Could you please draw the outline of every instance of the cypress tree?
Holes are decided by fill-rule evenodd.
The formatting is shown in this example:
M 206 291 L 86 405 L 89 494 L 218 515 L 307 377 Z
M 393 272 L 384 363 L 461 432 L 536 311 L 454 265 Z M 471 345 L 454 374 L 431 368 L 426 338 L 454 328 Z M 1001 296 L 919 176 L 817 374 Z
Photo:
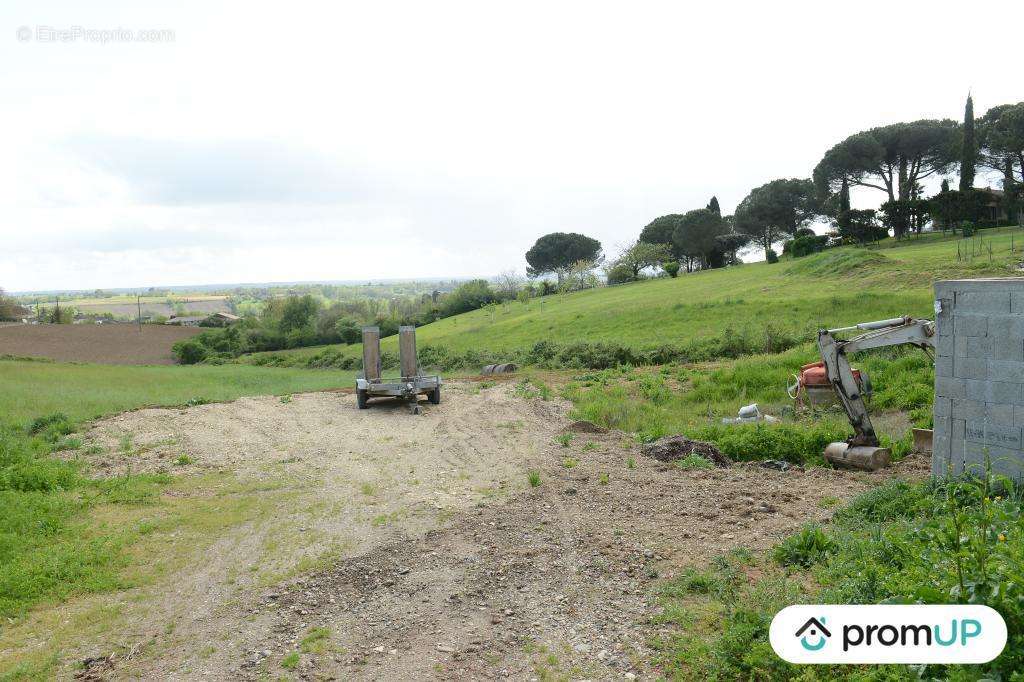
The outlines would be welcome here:
M 721 216 L 721 211 L 717 196 L 713 196 L 707 206 L 707 209 L 719 216 Z
M 975 177 L 975 167 L 977 152 L 974 123 L 973 100 L 969 93 L 966 103 L 964 117 L 960 172 L 960 181 L 959 188 L 961 192 L 965 192 L 973 188 Z
M 849 232 L 850 222 L 850 199 L 848 179 L 845 175 L 842 180 L 842 183 L 839 195 L 839 203 L 836 217 L 840 235 L 847 236 Z

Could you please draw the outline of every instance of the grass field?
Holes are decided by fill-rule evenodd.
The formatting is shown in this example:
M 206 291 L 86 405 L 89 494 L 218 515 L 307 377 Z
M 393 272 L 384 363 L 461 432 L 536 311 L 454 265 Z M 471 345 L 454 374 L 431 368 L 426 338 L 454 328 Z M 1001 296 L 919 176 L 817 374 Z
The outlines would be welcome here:
M 4 390 L 0 392 L 0 424 L 24 424 L 40 416 L 60 412 L 77 422 L 144 406 L 178 405 L 197 399 L 220 401 L 251 395 L 272 395 L 352 386 L 354 382 L 354 373 L 224 365 L 175 367 L 148 366 L 136 367 L 11 360 L 0 360 L 0 374 Z
M 183 306 L 186 311 L 200 313 L 231 312 L 227 302 L 227 296 L 213 295 L 181 296 L 143 296 L 138 302 L 133 295 L 117 295 L 106 297 L 86 297 L 74 299 L 62 299 L 61 303 L 86 314 L 98 314 L 109 313 L 115 316 L 133 319 L 137 316 L 139 307 L 144 315 L 159 315 L 168 316 L 173 315 L 177 306 Z
M 757 263 L 617 286 L 533 299 L 526 303 L 514 302 L 453 317 L 421 327 L 417 332 L 419 345 L 443 346 L 454 352 L 526 349 L 538 341 L 573 342 L 612 342 L 641 349 L 677 344 L 723 334 L 731 330 L 762 334 L 767 327 L 812 338 L 813 332 L 823 326 L 838 326 L 903 314 L 929 316 L 932 305 L 932 283 L 937 280 L 965 277 L 1016 275 L 1024 244 L 1024 232 L 1019 227 L 984 231 L 973 247 L 978 256 L 958 262 L 958 248 L 970 255 L 971 244 L 946 235 L 927 235 L 900 243 L 890 242 L 871 248 L 844 247 L 796 260 L 785 260 L 777 264 Z M 300 365 L 329 346 L 273 352 L 278 362 Z M 333 347 L 346 356 L 357 357 L 361 350 L 357 345 Z M 397 336 L 382 341 L 384 351 L 397 352 Z M 242 360 L 260 362 L 261 353 Z

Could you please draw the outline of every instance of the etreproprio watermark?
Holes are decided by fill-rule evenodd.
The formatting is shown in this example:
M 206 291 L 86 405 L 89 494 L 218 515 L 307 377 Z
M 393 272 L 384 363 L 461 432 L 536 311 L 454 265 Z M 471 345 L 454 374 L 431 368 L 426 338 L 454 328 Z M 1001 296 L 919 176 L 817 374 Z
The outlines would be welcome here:
M 19 42 L 108 44 L 115 43 L 167 43 L 174 42 L 176 38 L 174 29 L 128 29 L 120 27 L 112 28 L 91 28 L 80 26 L 72 26 L 64 28 L 45 25 L 30 26 L 26 25 L 16 29 L 16 37 Z

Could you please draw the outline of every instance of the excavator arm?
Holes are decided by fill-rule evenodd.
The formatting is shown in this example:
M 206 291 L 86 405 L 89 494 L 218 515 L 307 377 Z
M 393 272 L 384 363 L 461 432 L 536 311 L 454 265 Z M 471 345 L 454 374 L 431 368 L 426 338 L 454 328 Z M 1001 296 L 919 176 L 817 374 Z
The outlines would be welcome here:
M 867 349 L 899 345 L 912 345 L 925 349 L 934 348 L 935 325 L 932 321 L 901 317 L 835 329 L 818 331 L 818 346 L 828 379 L 847 414 L 855 435 L 844 443 L 832 443 L 826 448 L 825 456 L 829 461 L 873 470 L 887 465 L 892 453 L 880 446 L 847 355 Z M 846 341 L 835 338 L 835 334 L 859 330 L 866 332 Z

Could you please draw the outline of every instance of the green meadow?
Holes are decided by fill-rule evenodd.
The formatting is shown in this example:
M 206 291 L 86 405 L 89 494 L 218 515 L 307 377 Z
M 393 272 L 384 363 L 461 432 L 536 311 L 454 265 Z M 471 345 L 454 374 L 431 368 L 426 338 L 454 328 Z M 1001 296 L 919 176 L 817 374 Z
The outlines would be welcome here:
M 523 350 L 542 340 L 566 345 L 575 342 L 609 342 L 640 349 L 687 343 L 729 332 L 762 334 L 766 328 L 811 339 L 815 330 L 905 314 L 928 317 L 932 308 L 932 283 L 937 280 L 966 277 L 1015 275 L 1024 249 L 1024 231 L 1017 227 L 983 231 L 979 238 L 964 241 L 950 235 L 932 234 L 868 248 L 843 247 L 795 260 L 785 259 L 775 264 L 757 263 L 595 289 L 497 305 L 437 321 L 416 330 L 420 346 L 441 346 L 454 353 Z M 260 363 L 272 356 L 275 365 L 301 365 L 326 349 L 352 358 L 360 355 L 359 345 L 314 347 L 254 354 L 241 361 Z M 397 353 L 397 336 L 382 340 L 383 351 Z
M 181 405 L 191 400 L 224 401 L 244 396 L 273 395 L 351 386 L 354 382 L 354 372 L 300 370 L 296 369 L 231 365 L 213 366 L 131 366 L 63 363 L 29 360 L 0 360 L 0 375 L 3 389 L 0 393 L 0 423 L 11 425 L 24 424 L 40 416 L 59 412 L 78 422 L 145 406 Z

